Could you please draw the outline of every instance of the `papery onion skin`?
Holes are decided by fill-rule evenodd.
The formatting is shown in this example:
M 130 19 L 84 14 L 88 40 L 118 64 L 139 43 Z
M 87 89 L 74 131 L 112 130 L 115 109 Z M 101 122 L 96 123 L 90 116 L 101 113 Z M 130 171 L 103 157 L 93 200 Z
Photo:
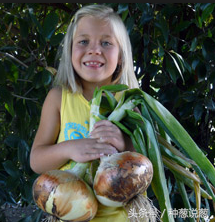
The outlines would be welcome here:
M 83 180 L 73 174 L 69 172 L 57 170 L 52 170 L 40 175 L 35 181 L 33 185 L 33 198 L 38 207 L 44 211 L 61 219 L 72 222 L 82 222 L 91 220 L 96 215 L 98 207 L 98 203 L 92 190 Z
M 151 161 L 145 156 L 139 153 L 126 151 L 121 153 L 114 154 L 110 156 L 102 158 L 101 162 L 94 179 L 94 184 L 93 188 L 97 198 L 103 205 L 110 206 L 122 206 L 126 204 L 129 200 L 139 193 L 146 191 L 151 182 L 153 175 L 153 167 Z

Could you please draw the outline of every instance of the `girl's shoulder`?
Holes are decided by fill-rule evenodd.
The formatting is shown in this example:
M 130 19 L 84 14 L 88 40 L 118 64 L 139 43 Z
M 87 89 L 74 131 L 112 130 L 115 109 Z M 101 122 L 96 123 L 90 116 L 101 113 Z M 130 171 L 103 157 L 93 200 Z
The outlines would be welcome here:
M 60 87 L 54 87 L 52 88 L 51 88 L 48 94 L 51 94 L 52 96 L 52 94 L 56 96 L 61 96 L 62 92 L 62 88 Z
M 52 106 L 57 106 L 55 107 L 60 108 L 61 104 L 62 90 L 62 88 L 60 87 L 53 87 L 48 93 L 46 97 L 46 101 L 50 104 L 52 104 Z
M 62 88 L 60 87 L 53 87 L 53 89 L 52 87 L 48 93 L 47 97 L 49 97 L 53 98 L 53 96 L 56 100 L 61 99 L 62 92 Z

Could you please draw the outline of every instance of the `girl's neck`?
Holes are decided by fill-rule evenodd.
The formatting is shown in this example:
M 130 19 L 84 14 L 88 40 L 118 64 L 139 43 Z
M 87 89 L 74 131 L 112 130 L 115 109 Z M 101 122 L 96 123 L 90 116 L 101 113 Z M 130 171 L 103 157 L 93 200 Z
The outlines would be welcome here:
M 94 91 L 83 90 L 83 93 L 82 93 L 84 97 L 87 101 L 90 101 L 93 97 L 93 93 Z
M 95 89 L 96 89 L 97 85 L 89 85 L 85 86 L 87 85 L 82 85 L 83 92 L 82 93 L 85 99 L 89 101 L 93 98 L 93 94 Z
M 96 88 L 97 87 L 99 88 L 104 85 L 110 84 L 111 83 L 103 84 L 97 84 L 99 83 L 93 84 L 83 84 L 83 81 L 82 83 L 83 93 L 82 93 L 85 99 L 89 101 L 93 98 L 93 95 L 94 91 Z

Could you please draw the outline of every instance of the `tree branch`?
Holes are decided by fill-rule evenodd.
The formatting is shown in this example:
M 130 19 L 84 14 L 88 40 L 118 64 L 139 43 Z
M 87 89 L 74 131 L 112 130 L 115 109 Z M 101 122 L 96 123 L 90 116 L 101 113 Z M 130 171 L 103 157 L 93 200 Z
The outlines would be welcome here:
M 22 99 L 28 100 L 37 101 L 39 99 L 37 98 L 28 98 L 23 96 L 17 95 L 13 93 L 12 92 L 12 96 Z
M 17 62 L 26 68 L 28 68 L 28 66 L 18 59 L 12 55 L 6 52 L 7 53 L 1 52 L 0 53 L 6 56 L 7 57 L 8 57 Z

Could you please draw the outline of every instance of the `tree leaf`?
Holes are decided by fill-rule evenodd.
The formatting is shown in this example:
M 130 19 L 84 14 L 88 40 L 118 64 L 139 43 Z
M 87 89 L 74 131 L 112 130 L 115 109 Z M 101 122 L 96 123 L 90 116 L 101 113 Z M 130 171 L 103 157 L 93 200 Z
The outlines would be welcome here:
M 11 134 L 11 135 L 8 136 L 4 141 L 4 143 L 8 146 L 12 148 L 17 148 L 20 141 L 20 137 L 16 135 Z
M 206 60 L 215 60 L 215 52 L 214 54 L 215 48 L 215 41 L 211 38 L 205 38 L 203 43 L 202 46 L 202 54 Z
M 57 35 L 52 35 L 50 39 L 50 42 L 52 46 L 56 46 L 59 45 L 62 40 L 64 36 L 62 33 L 58 33 Z
M 52 75 L 48 70 L 44 69 L 41 74 L 42 76 L 42 84 L 45 86 L 50 84 L 52 80 Z
M 172 54 L 168 52 L 168 53 L 172 59 L 179 73 L 180 74 L 184 84 L 184 78 L 182 72 L 183 72 L 180 67 L 180 66 L 174 57 L 175 56 L 170 55 Z
M 6 172 L 14 179 L 18 179 L 19 177 L 20 176 L 18 167 L 14 164 L 15 163 L 10 160 L 8 160 L 2 163 L 2 164 Z
M 202 103 L 197 103 L 194 107 L 194 113 L 195 121 L 197 122 L 201 117 L 204 109 L 203 108 Z
M 53 12 L 49 14 L 48 15 L 45 19 L 43 27 L 43 36 L 48 39 L 50 39 L 55 30 L 56 25 L 57 27 L 58 21 L 58 15 L 55 13 Z
M 165 42 L 168 43 L 169 35 L 169 30 L 167 22 L 163 16 L 161 15 L 159 15 L 156 22 L 155 21 L 155 26 L 159 28 L 161 31 L 163 35 Z
M 212 111 L 215 111 L 215 103 L 212 98 L 206 98 L 205 101 L 205 105 L 207 108 L 208 109 Z
M 152 20 L 154 15 L 153 16 L 153 11 L 149 3 L 139 3 L 141 4 L 136 3 L 138 7 L 142 12 L 141 20 L 140 21 L 141 25 L 143 25 L 151 21 Z
M 204 22 L 212 13 L 214 9 L 215 5 L 215 4 L 207 4 L 205 8 L 203 10 L 201 17 L 202 22 Z
M 128 33 L 131 33 L 132 29 L 133 31 L 134 23 L 134 18 L 133 17 L 129 17 L 128 19 L 127 17 L 126 24 L 126 25 Z
M 180 32 L 186 29 L 190 26 L 192 22 L 190 21 L 182 21 L 176 26 L 175 31 L 176 32 Z
M 4 66 L 4 63 L 0 61 L 0 74 L 1 72 L 0 84 L 4 84 L 6 81 L 7 74 L 6 74 Z M 0 96 L 1 98 L 1 94 Z
M 118 5 L 118 9 L 117 13 L 120 14 L 123 12 L 126 12 L 124 11 L 128 10 L 128 3 L 121 3 Z
M 12 116 L 16 115 L 15 114 L 13 104 L 13 100 L 9 101 L 5 103 L 5 108 L 11 115 Z
M 20 28 L 20 32 L 22 36 L 22 38 L 25 38 L 26 39 L 28 35 L 29 28 L 28 23 L 25 19 L 20 18 L 19 20 Z
M 33 10 L 29 9 L 29 14 L 31 19 L 38 29 L 41 34 L 43 31 L 42 27 L 40 23 L 37 19 L 35 15 L 33 14 Z
M 195 72 L 198 76 L 198 82 L 200 82 L 205 81 L 207 70 L 205 63 L 204 63 L 200 61 L 196 67 Z
M 29 157 L 30 149 L 28 145 L 25 140 L 20 140 L 18 147 L 18 159 L 22 167 L 22 169 L 23 169 L 27 172 L 29 169 L 29 159 L 28 159 Z
M 174 66 L 173 62 L 168 56 L 165 58 L 166 62 L 166 71 L 170 76 L 174 84 L 176 84 L 176 81 L 178 77 L 178 69 L 177 71 L 176 66 Z
M 193 50 L 194 52 L 197 46 L 197 42 L 198 43 L 196 36 L 192 41 L 191 47 L 189 51 L 193 52 Z

